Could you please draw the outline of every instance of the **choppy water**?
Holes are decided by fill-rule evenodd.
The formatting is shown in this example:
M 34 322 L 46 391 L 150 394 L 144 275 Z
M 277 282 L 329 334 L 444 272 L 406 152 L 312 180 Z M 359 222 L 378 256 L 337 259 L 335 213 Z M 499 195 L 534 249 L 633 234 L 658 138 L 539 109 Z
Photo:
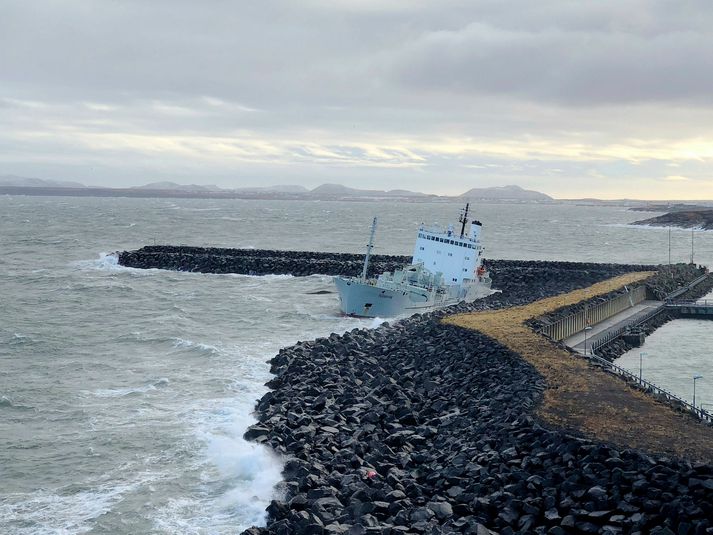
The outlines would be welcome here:
M 266 361 L 284 345 L 377 322 L 339 317 L 336 295 L 312 293 L 332 289 L 329 277 L 256 277 L 131 270 L 119 267 L 105 253 L 155 243 L 362 252 L 373 214 L 380 216 L 377 253 L 409 254 L 419 222 L 454 222 L 460 206 L 452 204 L 421 204 L 204 200 L 43 198 L 0 196 L 0 533 L 25 534 L 48 533 L 234 533 L 262 519 L 281 465 L 267 450 L 241 440 L 256 399 L 263 395 L 270 371 Z M 495 258 L 630 262 L 667 262 L 668 231 L 626 226 L 643 215 L 617 208 L 492 204 L 477 206 L 475 215 L 485 224 L 486 255 Z M 697 261 L 713 265 L 713 233 L 696 234 Z M 690 253 L 690 232 L 673 231 L 673 260 L 687 260 Z M 701 349 L 713 345 L 713 322 L 695 334 Z M 713 380 L 713 368 L 703 352 L 692 366 Z
M 713 320 L 681 319 L 666 324 L 647 337 L 643 345 L 628 352 L 615 361 L 616 364 L 637 374 L 641 371 L 643 378 L 676 394 L 689 402 L 693 402 L 693 377 L 697 375 L 703 376 L 696 381 L 696 405 L 713 413 L 713 356 L 710 351 L 713 346 Z M 713 299 L 711 292 L 705 299 Z

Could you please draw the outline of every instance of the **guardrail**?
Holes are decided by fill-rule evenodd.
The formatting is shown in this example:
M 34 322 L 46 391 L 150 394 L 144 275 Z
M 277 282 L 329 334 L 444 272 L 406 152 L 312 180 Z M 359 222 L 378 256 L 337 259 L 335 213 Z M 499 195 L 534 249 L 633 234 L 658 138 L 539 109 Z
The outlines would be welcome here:
M 677 307 L 694 306 L 709 307 L 713 307 L 713 300 L 707 299 L 701 300 L 684 300 L 670 301 L 666 301 L 665 306 L 668 307 Z
M 660 306 L 635 318 L 633 322 L 627 324 L 617 329 L 608 331 L 606 335 L 597 338 L 588 345 L 593 352 L 600 348 L 609 343 L 623 334 L 627 331 L 640 325 L 648 321 L 663 311 L 666 307 Z
M 610 362 L 605 359 L 594 354 L 592 354 L 585 357 L 600 364 L 605 368 L 624 378 L 628 382 L 633 383 L 645 391 L 676 407 L 690 412 L 704 422 L 713 425 L 713 414 L 699 407 L 696 407 L 684 399 L 657 385 L 638 376 L 633 373 Z
M 666 301 L 671 300 L 676 298 L 680 295 L 682 295 L 705 280 L 709 275 L 709 273 L 706 273 L 695 279 L 689 283 L 685 286 L 667 295 L 665 299 Z
M 575 313 L 543 327 L 540 332 L 555 341 L 560 341 L 572 335 L 582 331 L 586 326 L 598 323 L 607 319 L 617 314 L 622 311 L 632 307 L 646 299 L 646 286 L 639 286 L 624 294 L 599 304 L 590 307 L 586 306 L 582 311 Z

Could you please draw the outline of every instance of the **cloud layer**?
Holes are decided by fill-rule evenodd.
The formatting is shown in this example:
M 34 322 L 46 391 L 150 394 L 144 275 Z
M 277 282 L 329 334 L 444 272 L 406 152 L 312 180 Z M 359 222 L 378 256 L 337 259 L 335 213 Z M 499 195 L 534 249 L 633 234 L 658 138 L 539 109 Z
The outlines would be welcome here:
M 628 196 L 712 198 L 711 161 L 713 154 L 713 5 L 707 2 L 633 1 L 578 3 L 562 1 L 396 1 L 387 3 L 368 0 L 286 2 L 274 0 L 255 2 L 166 0 L 101 2 L 41 0 L 5 3 L 0 31 L 0 172 L 77 180 L 100 185 L 133 185 L 161 178 L 233 186 L 273 183 L 300 183 L 311 186 L 327 181 L 370 187 L 410 188 L 439 193 L 456 193 L 475 186 L 516 183 L 560 196 Z

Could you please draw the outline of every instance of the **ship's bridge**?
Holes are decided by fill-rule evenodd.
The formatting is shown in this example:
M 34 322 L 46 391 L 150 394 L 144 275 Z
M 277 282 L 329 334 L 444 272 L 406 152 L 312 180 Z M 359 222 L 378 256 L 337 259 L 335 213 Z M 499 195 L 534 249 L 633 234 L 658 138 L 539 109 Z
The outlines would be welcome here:
M 465 281 L 474 280 L 477 276 L 476 271 L 481 262 L 482 249 L 479 239 L 481 227 L 480 222 L 472 221 L 469 235 L 461 236 L 455 233 L 453 227 L 449 226 L 447 230 L 436 228 L 427 228 L 422 225 L 419 229 L 413 255 L 412 263 L 423 263 L 425 268 L 435 273 L 441 271 L 445 285 L 461 284 Z

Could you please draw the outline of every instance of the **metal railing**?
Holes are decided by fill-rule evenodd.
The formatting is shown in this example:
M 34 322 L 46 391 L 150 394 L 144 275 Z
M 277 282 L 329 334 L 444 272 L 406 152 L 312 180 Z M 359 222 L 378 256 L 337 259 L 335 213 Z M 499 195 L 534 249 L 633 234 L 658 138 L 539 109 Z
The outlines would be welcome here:
M 705 273 L 692 281 L 685 286 L 667 295 L 665 299 L 667 301 L 674 299 L 683 294 L 687 292 L 705 280 L 709 275 L 709 273 Z
M 640 303 L 646 299 L 646 286 L 639 286 L 624 294 L 593 306 L 587 306 L 582 310 L 543 327 L 540 332 L 555 341 L 560 341 L 583 330 L 586 326 L 598 323 Z
M 617 338 L 626 332 L 648 321 L 660 313 L 664 310 L 664 306 L 659 306 L 638 316 L 632 322 L 613 330 L 609 330 L 606 335 L 598 337 L 588 345 L 593 352 Z
M 666 301 L 666 307 L 688 307 L 692 306 L 707 307 L 713 307 L 713 300 L 707 299 L 700 300 L 686 300 Z
M 627 382 L 632 383 L 646 392 L 653 395 L 677 408 L 691 412 L 692 414 L 708 424 L 713 424 L 713 413 L 707 411 L 700 407 L 696 407 L 684 399 L 657 385 L 638 376 L 630 371 L 620 367 L 594 354 L 585 356 L 585 357 L 600 364 L 605 368 L 623 377 Z

